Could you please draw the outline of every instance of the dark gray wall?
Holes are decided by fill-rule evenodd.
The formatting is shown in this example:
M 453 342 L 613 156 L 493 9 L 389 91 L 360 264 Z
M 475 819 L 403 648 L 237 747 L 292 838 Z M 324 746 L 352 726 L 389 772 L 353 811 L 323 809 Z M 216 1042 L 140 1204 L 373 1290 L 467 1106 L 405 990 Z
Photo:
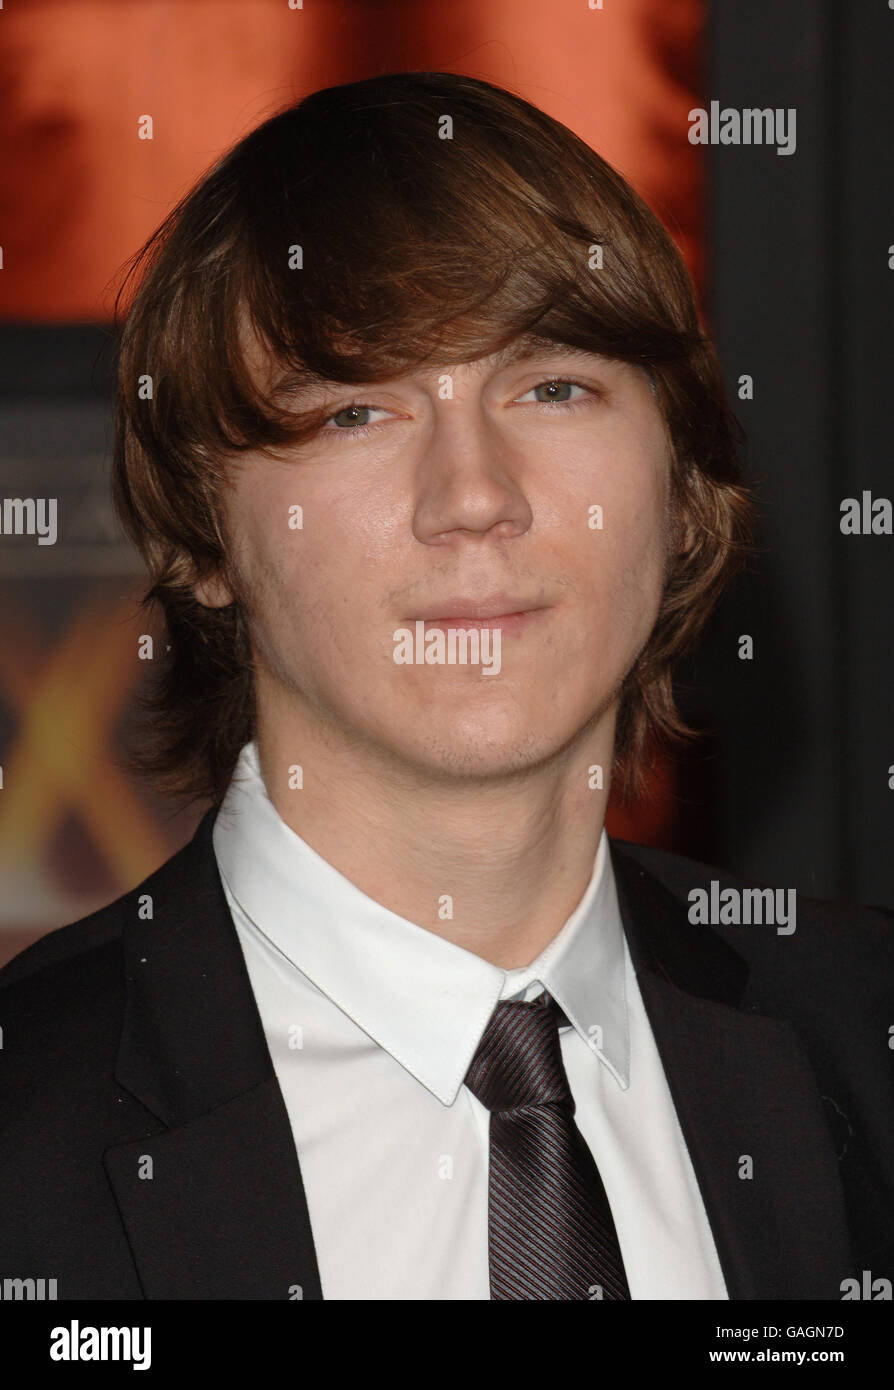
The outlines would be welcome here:
M 716 742 L 714 848 L 721 862 L 746 874 L 810 893 L 867 902 L 894 903 L 894 793 L 887 784 L 894 761 L 892 599 L 892 536 L 842 536 L 839 503 L 864 491 L 894 499 L 891 330 L 894 274 L 887 264 L 894 240 L 894 179 L 892 173 L 894 14 L 885 4 L 716 0 L 711 11 L 707 97 L 729 107 L 795 107 L 798 148 L 788 157 L 766 147 L 709 146 L 710 318 L 731 392 L 744 372 L 755 377 L 754 401 L 733 400 L 749 436 L 748 466 L 763 499 L 760 555 L 720 612 L 699 657 L 684 671 L 687 704 L 712 728 Z M 744 632 L 755 638 L 754 661 L 737 659 L 737 637 Z

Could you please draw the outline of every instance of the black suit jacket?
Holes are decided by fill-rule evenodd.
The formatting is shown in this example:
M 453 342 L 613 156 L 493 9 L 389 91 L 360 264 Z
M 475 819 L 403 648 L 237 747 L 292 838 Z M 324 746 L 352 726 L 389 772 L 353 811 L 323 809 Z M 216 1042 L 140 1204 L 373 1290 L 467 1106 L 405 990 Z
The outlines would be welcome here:
M 56 1278 L 59 1299 L 320 1299 L 322 1295 L 310 1221 L 292 1133 L 214 857 L 211 834 L 216 807 L 206 814 L 191 841 L 140 886 L 91 916 L 43 937 L 0 971 L 0 1278 Z M 887 1039 L 894 1017 L 894 921 L 887 911 L 799 902 L 796 933 L 780 936 L 772 926 L 708 927 L 689 923 L 687 891 L 731 876 L 673 855 L 613 840 L 611 850 L 624 926 L 647 1009 L 732 1299 L 841 1299 L 841 1281 L 852 1276 L 894 1279 L 894 1056 Z M 747 1154 L 754 1175 L 742 1178 Z

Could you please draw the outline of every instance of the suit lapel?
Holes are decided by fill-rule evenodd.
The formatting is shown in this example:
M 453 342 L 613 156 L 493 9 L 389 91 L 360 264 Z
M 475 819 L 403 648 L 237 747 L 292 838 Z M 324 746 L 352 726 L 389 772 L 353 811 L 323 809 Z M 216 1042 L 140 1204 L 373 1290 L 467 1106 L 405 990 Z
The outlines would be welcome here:
M 840 1281 L 851 1273 L 852 1260 L 839 1172 L 814 1075 L 797 1035 L 787 1022 L 753 1013 L 760 1003 L 748 999 L 748 964 L 711 929 L 689 923 L 685 906 L 616 842 L 611 842 L 619 904 L 637 978 L 698 1183 L 731 1299 L 840 1299 Z
M 148 1298 L 320 1299 L 322 1295 L 307 1206 L 291 1129 L 215 859 L 211 835 L 216 806 L 206 814 L 191 841 L 125 900 L 124 949 L 127 994 L 116 1080 L 165 1126 L 163 1130 L 108 1149 L 103 1156 L 144 1290 Z

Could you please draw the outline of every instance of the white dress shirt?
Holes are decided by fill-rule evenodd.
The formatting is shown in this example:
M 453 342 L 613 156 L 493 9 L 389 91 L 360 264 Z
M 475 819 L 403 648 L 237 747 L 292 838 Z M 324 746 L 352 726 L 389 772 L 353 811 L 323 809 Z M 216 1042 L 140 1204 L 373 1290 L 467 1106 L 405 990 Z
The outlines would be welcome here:
M 590 883 L 570 919 L 530 966 L 507 971 L 391 912 L 362 892 L 284 823 L 267 795 L 254 742 L 245 745 L 213 830 L 214 849 L 295 1141 L 325 1299 L 488 1300 L 488 1209 L 489 1113 L 462 1083 L 498 1000 L 532 998 L 546 988 L 572 1024 L 561 1029 L 561 1047 L 580 1130 L 594 1156 L 611 1205 L 632 1299 L 726 1299 L 727 1293 L 698 1187 L 630 961 L 617 902 L 607 836 L 603 830 Z

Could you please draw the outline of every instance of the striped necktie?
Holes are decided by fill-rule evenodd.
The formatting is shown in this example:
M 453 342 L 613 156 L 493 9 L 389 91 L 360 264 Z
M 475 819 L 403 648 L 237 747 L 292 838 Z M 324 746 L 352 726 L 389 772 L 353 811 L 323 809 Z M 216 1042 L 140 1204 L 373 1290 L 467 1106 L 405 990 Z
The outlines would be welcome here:
M 605 1190 L 594 1160 L 573 1118 L 575 1109 L 561 1055 L 558 1023 L 568 1021 L 545 991 L 532 1003 L 504 1001 L 497 1004 L 464 1082 L 490 1113 L 490 1148 L 488 1214 L 491 1299 L 499 1300 L 626 1300 L 630 1298 L 620 1248 Z

